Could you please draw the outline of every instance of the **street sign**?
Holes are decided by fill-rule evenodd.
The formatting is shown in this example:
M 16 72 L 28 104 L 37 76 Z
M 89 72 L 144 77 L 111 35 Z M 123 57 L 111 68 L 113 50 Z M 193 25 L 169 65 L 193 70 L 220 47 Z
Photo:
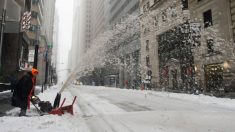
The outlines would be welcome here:
M 31 12 L 27 11 L 25 12 L 24 13 L 22 17 L 21 27 L 21 31 L 24 31 L 29 30 L 29 29 L 31 25 L 31 21 L 32 15 L 31 17 Z

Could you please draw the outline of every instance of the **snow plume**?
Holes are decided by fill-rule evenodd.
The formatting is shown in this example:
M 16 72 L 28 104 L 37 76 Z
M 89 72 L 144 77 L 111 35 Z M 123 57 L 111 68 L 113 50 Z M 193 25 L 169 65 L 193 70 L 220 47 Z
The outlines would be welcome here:
M 100 68 L 111 67 L 114 69 L 118 69 L 124 66 L 128 73 L 133 73 L 135 68 L 141 74 L 146 73 L 148 67 L 140 65 L 139 61 L 137 65 L 135 60 L 131 60 L 132 58 L 126 62 L 121 59 L 127 54 L 123 52 L 128 50 L 126 46 L 132 42 L 140 39 L 141 30 L 146 30 L 143 32 L 152 31 L 156 31 L 160 33 L 169 28 L 172 27 L 168 25 L 178 25 L 179 23 L 183 23 L 185 16 L 185 12 L 182 11 L 182 6 L 181 1 L 177 0 L 172 1 L 164 2 L 162 7 L 157 10 L 152 11 L 140 16 L 134 15 L 128 15 L 124 17 L 119 21 L 112 25 L 108 25 L 109 29 L 104 32 L 100 34 L 92 41 L 91 46 L 83 56 L 75 71 L 72 73 L 76 73 L 77 78 L 87 75 L 92 74 L 93 69 Z M 135 47 L 129 47 L 129 49 L 133 49 Z M 138 67 L 135 67 L 136 64 Z
M 120 60 L 120 57 L 122 57 L 121 49 L 126 45 L 131 42 L 137 39 L 139 39 L 140 34 L 139 29 L 140 29 L 138 16 L 134 15 L 129 15 L 125 17 L 124 17 L 121 21 L 111 26 L 112 28 L 107 30 L 104 32 L 98 35 L 98 37 L 92 42 L 91 46 L 80 61 L 77 71 L 78 72 L 82 75 L 86 74 L 90 72 L 96 68 L 100 68 L 108 65 L 109 66 L 118 66 L 123 65 Z
M 108 27 L 112 27 L 100 34 L 92 41 L 91 46 L 82 57 L 74 71 L 71 74 L 65 83 L 62 89 L 66 88 L 75 78 L 79 78 L 90 74 L 97 68 L 101 68 L 110 67 L 118 69 L 119 66 L 125 66 L 126 64 L 121 63 L 121 62 L 120 58 L 124 56 L 123 55 L 120 49 L 121 49 L 129 43 L 138 39 L 139 39 L 140 35 L 140 24 L 139 17 L 136 15 L 127 15 L 127 16 L 123 18 L 118 22 Z

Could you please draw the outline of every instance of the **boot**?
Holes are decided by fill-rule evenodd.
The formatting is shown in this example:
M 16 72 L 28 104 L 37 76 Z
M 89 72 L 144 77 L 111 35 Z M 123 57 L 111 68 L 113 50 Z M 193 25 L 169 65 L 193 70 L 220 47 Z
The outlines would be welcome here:
M 26 116 L 26 110 L 25 109 L 21 109 L 19 116 L 19 117 L 24 116 Z

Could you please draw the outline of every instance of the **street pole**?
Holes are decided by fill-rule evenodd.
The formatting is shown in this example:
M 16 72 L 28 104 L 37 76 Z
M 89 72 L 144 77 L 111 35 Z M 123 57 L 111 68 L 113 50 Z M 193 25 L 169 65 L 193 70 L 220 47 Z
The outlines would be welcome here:
M 34 66 L 32 67 L 37 68 L 38 60 L 38 56 L 39 42 L 39 33 L 40 29 L 38 24 L 36 35 L 36 41 L 35 48 L 34 61 Z
M 48 83 L 48 58 L 47 57 L 49 57 L 46 55 L 46 71 L 45 71 L 45 80 L 44 80 L 44 83 L 45 85 Z M 47 50 L 46 52 L 48 52 Z M 47 54 L 47 53 L 46 54 Z
M 36 43 L 35 48 L 34 61 L 34 66 L 32 67 L 37 68 L 38 60 L 38 52 L 39 46 L 37 41 L 37 45 Z
M 2 52 L 3 38 L 5 26 L 6 18 L 6 12 L 7 4 L 7 0 L 4 0 L 4 6 L 2 14 L 1 29 L 0 45 L 0 70 L 2 66 L 2 58 L 1 60 L 2 56 Z

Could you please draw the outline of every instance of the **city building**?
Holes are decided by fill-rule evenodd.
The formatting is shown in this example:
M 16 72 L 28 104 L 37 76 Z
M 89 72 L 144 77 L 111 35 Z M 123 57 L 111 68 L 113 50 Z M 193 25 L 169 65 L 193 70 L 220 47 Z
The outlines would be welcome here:
M 29 70 L 30 68 L 35 67 L 39 69 L 39 75 L 37 79 L 37 84 L 43 84 L 45 81 L 47 65 L 45 59 L 46 54 L 49 53 L 48 50 L 49 49 L 47 45 L 51 45 L 53 23 L 54 9 L 55 0 L 48 1 L 38 0 L 2 0 L 0 3 L 0 13 L 2 14 L 4 13 L 1 6 L 6 2 L 6 9 L 5 7 L 6 15 L 6 25 L 3 29 L 4 33 L 2 38 L 3 38 L 1 63 L 2 64 L 1 69 L 1 82 L 10 82 L 11 78 L 14 77 L 18 78 L 22 75 L 25 70 Z
M 132 40 L 126 44 L 124 44 L 127 40 L 117 45 L 122 45 L 121 48 L 120 48 L 116 50 L 120 53 L 117 55 L 120 59 L 122 64 L 117 68 L 107 71 L 104 78 L 105 82 L 105 85 L 111 86 L 131 88 L 132 86 L 137 87 L 139 87 L 141 79 L 140 76 L 140 42 L 139 38 L 135 39 L 131 38 L 126 38 Z M 125 17 L 127 20 L 129 15 L 139 15 L 139 1 L 127 0 L 109 0 L 109 4 L 108 9 L 109 9 L 108 14 L 108 21 L 110 25 L 110 28 L 113 28 L 115 25 L 123 20 L 125 21 Z M 138 27 L 133 27 L 136 28 L 140 28 Z M 141 33 L 136 33 L 139 34 Z
M 109 11 L 108 18 L 109 16 L 108 21 L 111 25 L 112 24 L 116 22 L 121 21 L 119 20 L 128 14 L 136 13 L 136 14 L 140 13 L 138 12 L 139 8 L 139 1 L 135 0 L 109 0 Z
M 53 71 L 52 69 L 53 73 L 52 77 L 53 79 L 53 83 L 57 84 L 57 76 L 56 69 L 58 62 L 57 63 L 58 51 L 58 45 L 59 29 L 59 19 L 58 12 L 55 8 L 54 22 L 53 29 L 53 43 L 52 54 L 51 58 L 52 60 L 51 64 L 52 62 Z
M 108 20 L 108 0 L 96 0 L 92 2 L 92 7 L 93 7 L 91 11 L 92 11 L 92 20 L 91 22 L 92 26 L 92 30 L 91 34 L 92 36 L 92 40 L 95 40 L 99 34 L 103 33 L 108 27 L 107 28 Z
M 99 37 L 99 35 L 106 31 L 110 30 L 114 30 L 116 24 L 128 17 L 130 14 L 134 15 L 139 15 L 139 1 L 133 1 L 129 0 L 125 1 L 121 0 L 99 0 L 91 2 L 85 1 L 81 7 L 87 7 L 82 9 L 85 13 L 82 12 L 83 18 L 82 16 L 83 21 L 80 25 L 85 25 L 82 33 L 86 36 L 81 36 L 82 41 L 80 42 L 84 45 L 82 49 L 85 49 L 85 51 L 91 47 L 93 42 Z M 117 49 L 113 55 L 116 54 L 118 59 L 122 60 L 122 64 L 118 67 L 111 65 L 107 66 L 107 65 L 101 68 L 95 68 L 89 77 L 83 77 L 83 79 L 86 84 L 99 85 L 111 86 L 118 87 L 124 87 L 124 81 L 128 81 L 130 87 L 137 79 L 140 83 L 140 77 L 138 77 L 139 73 L 138 68 L 139 70 L 139 64 L 140 42 L 138 38 L 126 44 L 125 43 L 133 38 L 127 38 L 128 40 L 121 42 L 115 47 L 112 47 Z M 135 65 L 130 64 L 130 61 L 135 62 Z M 110 52 L 114 49 L 110 49 L 109 53 Z M 121 45 L 121 49 L 116 47 L 120 47 Z
M 92 40 L 92 12 L 93 8 L 92 6 L 93 4 L 91 3 L 95 1 L 91 0 L 82 0 L 81 3 L 81 7 L 80 5 L 81 9 L 81 25 L 82 25 L 80 30 L 81 32 L 81 39 L 80 41 L 82 45 L 81 46 L 82 50 L 83 54 L 86 53 L 89 48 L 90 48 Z
M 194 53 L 195 73 L 195 79 L 203 89 L 204 92 L 207 93 L 223 94 L 225 92 L 234 92 L 235 90 L 234 84 L 235 84 L 234 78 L 235 74 L 234 59 L 234 22 L 233 18 L 234 12 L 233 10 L 235 1 L 233 0 L 223 0 L 225 1 L 217 0 L 210 1 L 206 0 L 202 0 L 198 1 L 189 0 L 188 2 L 189 6 L 191 22 L 193 23 L 197 23 L 201 24 L 201 40 L 200 47 L 196 48 Z
M 142 75 L 143 82 L 150 85 L 149 87 L 164 89 L 170 91 L 199 92 L 210 93 L 220 95 L 225 92 L 234 92 L 234 48 L 233 17 L 233 5 L 234 1 L 228 0 L 223 1 L 217 0 L 212 1 L 206 0 L 177 0 L 173 2 L 168 0 L 164 1 L 146 0 L 140 0 L 141 20 L 141 64 L 146 67 Z
M 92 45 L 97 38 L 99 38 L 99 35 L 103 33 L 107 28 L 108 27 L 107 14 L 108 11 L 107 0 L 95 0 L 97 1 L 90 0 L 92 1 L 86 0 L 82 0 L 80 7 L 74 12 L 76 13 L 74 17 L 74 24 L 73 29 L 74 27 L 74 35 L 76 35 L 77 36 L 73 36 L 73 44 L 72 48 L 74 49 L 75 47 L 77 53 L 75 58 L 77 62 L 77 65 L 83 62 L 78 62 L 78 60 L 82 60 L 83 57 L 86 53 L 92 46 Z M 87 84 L 90 84 L 95 80 L 94 77 L 89 77 L 94 79 L 85 79 L 87 80 L 83 82 Z M 101 81 L 96 81 L 96 85 L 101 85 L 99 82 Z M 78 34 L 77 30 L 78 31 L 80 32 Z M 76 19 L 80 18 L 80 20 Z
M 38 70 L 43 74 L 39 74 L 37 78 L 39 82 L 37 83 L 40 84 L 51 84 L 52 82 L 52 74 L 53 69 L 52 64 L 52 57 L 53 39 L 53 29 L 54 21 L 55 3 L 57 1 L 53 0 L 49 0 L 51 1 L 45 0 L 41 2 L 41 4 L 43 8 L 42 10 L 43 18 L 41 26 L 40 39 L 40 43 L 38 51 Z
M 187 22 L 189 18 L 189 13 L 187 9 L 187 5 L 182 5 L 182 0 L 177 0 L 173 2 L 168 0 L 164 1 L 146 0 L 140 0 L 141 20 L 141 64 L 145 67 L 142 75 L 142 79 L 144 83 L 147 87 L 156 88 L 162 88 L 172 90 L 176 90 L 182 88 L 182 84 L 188 84 L 187 88 L 191 86 L 191 80 L 193 76 L 183 74 L 186 70 L 191 68 L 193 64 L 193 57 L 191 51 L 190 45 L 186 40 L 189 33 L 184 32 L 185 26 L 185 22 Z
M 70 63 L 69 65 L 68 65 L 71 70 L 74 71 L 77 67 L 79 59 L 82 59 L 79 57 L 83 56 L 80 54 L 82 53 L 82 49 L 80 48 L 81 44 L 79 41 L 80 41 L 80 35 L 81 35 L 79 31 L 80 31 L 81 25 L 80 26 L 81 21 L 80 16 L 80 9 L 81 9 L 79 5 L 79 1 L 74 1 L 73 12 L 74 12 L 73 21 L 73 28 L 72 30 L 73 34 L 72 39 L 71 54 L 69 59 Z
M 30 40 L 25 32 L 21 32 L 21 18 L 25 11 L 30 11 L 31 5 L 30 1 L 28 0 L 1 0 L 0 3 L 0 11 L 1 17 L 0 15 L 1 29 L 1 46 L 0 51 L 1 49 L 0 56 L 1 59 L 0 64 L 1 62 L 0 71 L 0 80 L 1 84 L 0 89 L 4 89 L 6 85 L 2 87 L 2 84 L 6 83 L 7 85 L 11 80 L 13 78 L 17 78 L 21 76 L 22 75 L 21 70 L 28 67 L 28 47 L 30 43 Z M 5 18 L 5 23 L 4 21 Z

